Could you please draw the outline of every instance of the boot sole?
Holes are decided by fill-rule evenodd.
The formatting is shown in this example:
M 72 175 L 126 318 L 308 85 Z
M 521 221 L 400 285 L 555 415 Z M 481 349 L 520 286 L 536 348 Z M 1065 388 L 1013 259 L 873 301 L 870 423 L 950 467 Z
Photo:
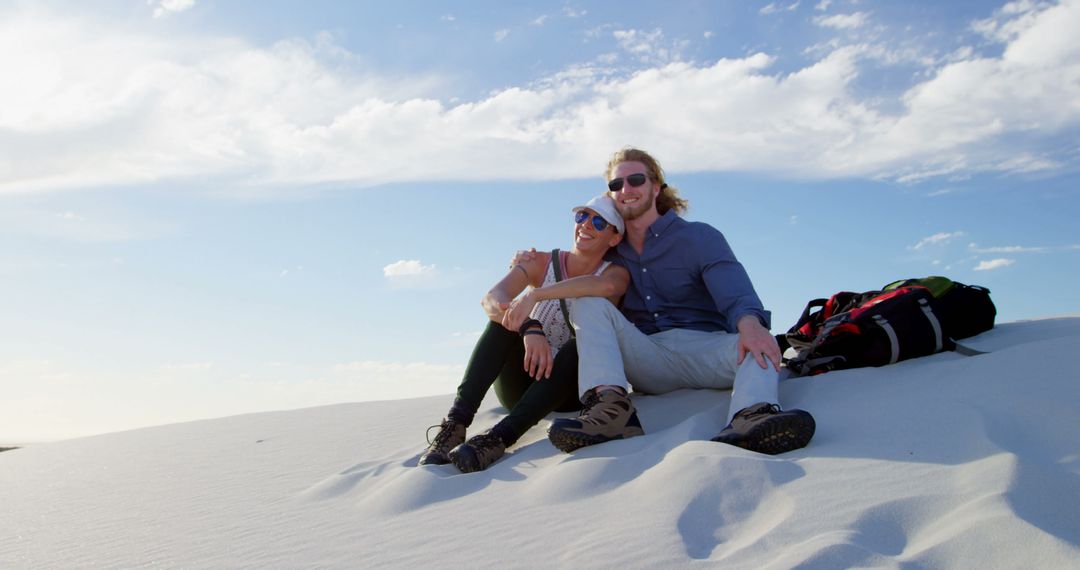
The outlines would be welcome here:
M 711 440 L 732 445 L 752 451 L 771 455 L 775 455 L 806 447 L 812 438 L 816 430 L 816 421 L 808 414 L 790 415 L 773 417 L 759 423 L 739 441 L 730 442 L 718 437 Z
M 556 428 L 549 429 L 549 439 L 555 447 L 564 452 L 569 453 L 579 448 L 615 440 L 619 440 L 644 434 L 643 430 L 638 433 L 622 434 L 612 437 L 600 435 L 590 435 L 578 432 L 566 431 Z

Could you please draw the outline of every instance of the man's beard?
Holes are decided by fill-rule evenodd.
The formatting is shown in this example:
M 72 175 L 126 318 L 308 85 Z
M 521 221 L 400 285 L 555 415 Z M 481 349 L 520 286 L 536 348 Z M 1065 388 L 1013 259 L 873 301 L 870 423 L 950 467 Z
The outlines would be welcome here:
M 650 189 L 649 194 L 645 195 L 634 204 L 630 205 L 626 205 L 616 200 L 617 209 L 625 222 L 639 218 L 651 209 L 656 198 L 657 194 L 654 187 Z

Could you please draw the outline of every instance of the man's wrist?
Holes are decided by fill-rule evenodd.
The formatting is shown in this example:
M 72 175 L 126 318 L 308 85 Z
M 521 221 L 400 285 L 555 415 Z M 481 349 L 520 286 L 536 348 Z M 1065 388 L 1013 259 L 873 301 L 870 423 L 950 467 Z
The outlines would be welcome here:
M 766 330 L 769 330 L 762 321 L 761 317 L 753 313 L 746 313 L 737 320 L 736 327 L 740 332 L 747 326 L 753 326 L 748 323 L 755 324 Z

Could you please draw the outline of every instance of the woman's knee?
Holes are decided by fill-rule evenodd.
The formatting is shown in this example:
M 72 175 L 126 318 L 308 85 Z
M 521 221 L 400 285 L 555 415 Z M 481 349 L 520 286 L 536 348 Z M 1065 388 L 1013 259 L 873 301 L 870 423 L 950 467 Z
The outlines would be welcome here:
M 520 375 L 515 374 L 511 375 L 502 374 L 496 379 L 493 386 L 496 396 L 501 405 L 508 410 L 514 408 L 518 403 L 529 386 L 530 382 L 523 378 L 524 374 Z

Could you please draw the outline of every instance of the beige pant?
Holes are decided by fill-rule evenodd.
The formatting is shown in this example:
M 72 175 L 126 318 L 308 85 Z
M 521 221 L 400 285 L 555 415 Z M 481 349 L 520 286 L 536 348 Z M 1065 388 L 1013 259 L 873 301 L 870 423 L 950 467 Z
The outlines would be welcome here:
M 707 332 L 685 329 L 673 329 L 650 335 L 644 334 L 628 321 L 614 305 L 602 298 L 579 298 L 570 303 L 571 322 L 576 334 L 579 359 L 579 396 L 596 386 L 613 385 L 649 394 L 659 394 L 686 388 L 733 389 L 727 421 L 737 412 L 759 402 L 778 403 L 778 389 L 779 375 L 771 363 L 764 370 L 749 354 L 740 367 L 737 363 L 738 335 L 721 332 Z

